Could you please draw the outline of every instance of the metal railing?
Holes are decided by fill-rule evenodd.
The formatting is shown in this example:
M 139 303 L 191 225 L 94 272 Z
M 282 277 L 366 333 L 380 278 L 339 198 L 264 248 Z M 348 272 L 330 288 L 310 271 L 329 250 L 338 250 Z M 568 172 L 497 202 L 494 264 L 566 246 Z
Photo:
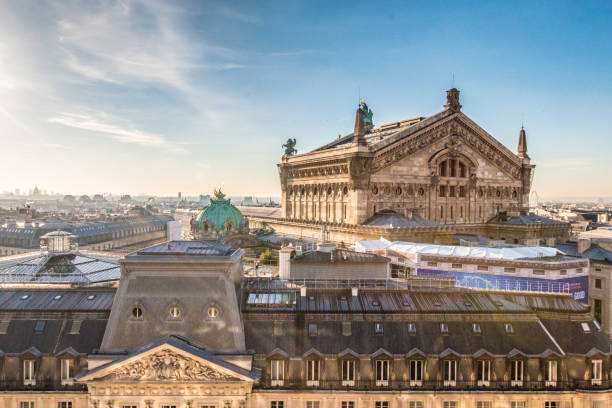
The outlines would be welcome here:
M 0 380 L 0 391 L 21 391 L 25 392 L 32 391 L 46 391 L 69 392 L 87 392 L 87 387 L 85 384 L 77 383 L 62 385 L 60 381 L 52 380 L 39 380 L 37 379 L 35 384 L 31 385 L 25 385 L 23 380 Z
M 353 279 L 349 280 L 335 279 L 300 279 L 288 280 L 257 278 L 258 279 L 249 278 L 243 279 L 243 286 L 248 289 L 263 290 L 292 289 L 294 290 L 303 287 L 321 289 L 349 289 L 353 288 L 366 289 L 437 289 L 456 289 L 454 281 L 444 278 L 423 277 L 417 276 L 411 276 L 408 280 L 404 279 Z
M 603 380 L 597 383 L 587 380 L 556 381 L 553 386 L 544 381 L 523 381 L 522 385 L 515 385 L 510 381 L 490 381 L 486 386 L 476 380 L 464 381 L 455 381 L 453 386 L 442 380 L 426 380 L 418 382 L 406 380 L 390 380 L 382 385 L 380 381 L 370 380 L 353 381 L 349 386 L 346 381 L 334 380 L 317 381 L 317 385 L 309 386 L 306 381 L 298 380 L 284 380 L 280 385 L 278 380 L 273 382 L 265 377 L 254 387 L 262 389 L 319 390 L 366 391 L 399 391 L 404 390 L 445 391 L 547 391 L 555 392 L 573 390 L 607 390 L 612 389 L 612 380 Z
M 526 280 L 515 280 L 495 279 L 494 282 L 485 281 L 476 277 L 472 279 L 467 278 L 455 284 L 459 287 L 491 290 L 504 291 L 513 291 L 543 293 L 559 293 L 570 294 L 570 284 L 561 282 L 534 282 Z

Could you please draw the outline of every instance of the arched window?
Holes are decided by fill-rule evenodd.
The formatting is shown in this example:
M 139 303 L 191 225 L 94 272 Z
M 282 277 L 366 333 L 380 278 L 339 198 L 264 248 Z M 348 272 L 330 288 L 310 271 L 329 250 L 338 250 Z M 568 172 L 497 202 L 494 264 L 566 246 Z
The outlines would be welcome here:
M 445 159 L 438 164 L 438 175 L 441 177 L 464 178 L 468 177 L 468 167 L 463 161 L 456 159 Z
M 446 169 L 447 163 L 448 162 L 444 161 L 440 163 L 439 168 L 439 175 L 443 177 L 445 177 L 447 174 Z

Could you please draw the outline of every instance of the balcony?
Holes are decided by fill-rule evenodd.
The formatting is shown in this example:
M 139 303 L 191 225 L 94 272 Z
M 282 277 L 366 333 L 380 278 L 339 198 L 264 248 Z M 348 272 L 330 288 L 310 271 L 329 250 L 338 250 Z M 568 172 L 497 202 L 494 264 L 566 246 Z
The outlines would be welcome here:
M 87 388 L 85 384 L 76 383 L 68 384 L 63 384 L 59 381 L 45 379 L 47 380 L 36 379 L 32 380 L 0 380 L 0 391 L 47 391 L 86 392 Z
M 525 391 L 558 391 L 581 390 L 612 390 L 612 380 L 599 380 L 595 382 L 591 380 L 557 381 L 553 383 L 545 381 L 446 381 L 439 380 L 407 381 L 379 381 L 371 380 L 344 381 L 340 380 L 319 380 L 316 388 L 320 390 L 344 390 L 375 391 L 379 390 L 388 391 L 417 390 L 432 391 L 443 390 L 466 391 L 514 391 L 518 390 Z M 255 387 L 261 389 L 305 390 L 313 387 L 307 381 L 299 380 L 272 380 L 263 378 Z

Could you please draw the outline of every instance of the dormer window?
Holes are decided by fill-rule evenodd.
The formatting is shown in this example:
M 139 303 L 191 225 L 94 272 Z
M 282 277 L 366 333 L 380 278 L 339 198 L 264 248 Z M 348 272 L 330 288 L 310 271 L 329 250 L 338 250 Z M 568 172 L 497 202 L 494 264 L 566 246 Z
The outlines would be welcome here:
M 443 381 L 444 386 L 456 386 L 457 360 L 451 359 L 449 360 L 444 360 L 444 368 L 443 377 L 444 377 Z
M 477 386 L 490 386 L 491 361 L 490 360 L 479 360 L 477 364 Z
M 271 386 L 282 386 L 284 383 L 284 365 L 285 361 L 280 359 L 275 359 L 270 361 L 270 372 Z
M 591 363 L 591 383 L 595 385 L 601 385 L 602 381 L 602 371 L 603 373 L 602 366 L 603 368 L 602 360 L 598 359 L 599 360 L 592 360 Z
M 513 334 L 514 332 L 514 330 L 512 324 L 508 323 L 506 323 L 505 326 L 505 330 L 507 334 Z
M 585 333 L 590 333 L 591 331 L 591 329 L 588 323 L 586 322 L 582 322 L 581 325 L 582 328 Z
M 176 305 L 174 305 L 169 308 L 169 312 L 170 318 L 175 319 L 177 319 L 181 317 L 181 312 L 180 308 Z
M 56 300 L 60 300 L 62 297 L 62 295 L 57 295 L 52 299 Z
M 422 386 L 423 376 L 423 369 L 424 361 L 420 359 L 416 359 L 414 360 L 410 360 L 409 366 L 410 374 L 410 386 Z
M 307 386 L 313 386 L 315 387 L 319 385 L 320 369 L 320 360 L 316 359 L 307 360 Z
M 511 380 L 511 386 L 523 386 L 523 378 L 524 364 L 523 360 L 511 360 L 511 370 L 510 374 Z
M 72 385 L 74 376 L 74 359 L 61 359 L 61 385 Z
M 383 323 L 375 323 L 374 328 L 375 326 L 375 334 L 380 335 L 384 334 L 384 328 Z
M 35 360 L 28 359 L 23 361 L 23 375 L 24 385 L 35 385 L 36 383 L 36 377 L 35 366 L 36 368 Z
M 448 334 L 448 327 L 447 323 L 441 323 L 440 326 L 440 332 L 443 334 Z
M 87 300 L 91 300 L 90 301 L 95 299 L 96 295 L 89 295 L 88 297 L 87 295 Z
M 317 336 L 318 334 L 318 328 L 316 323 L 309 323 L 308 326 L 308 335 L 312 337 Z
M 355 386 L 356 370 L 356 361 L 352 359 L 346 359 L 341 361 L 342 369 L 341 376 L 342 374 L 342 386 Z
M 26 294 L 27 295 L 22 295 L 20 299 L 23 300 L 27 300 L 30 296 Z
M 388 386 L 389 382 L 389 360 L 384 359 L 382 360 L 376 360 L 376 386 Z
M 413 335 L 416 334 L 416 324 L 414 323 L 410 323 L 409 322 L 408 327 L 409 334 Z
M 35 332 L 37 333 L 41 333 L 44 331 L 45 325 L 45 321 L 37 321 L 35 327 Z
M 473 323 L 472 325 L 473 333 L 476 334 L 481 334 L 481 328 L 479 323 Z
M 546 364 L 545 371 L 545 385 L 548 386 L 556 386 L 557 382 L 558 372 L 558 362 L 555 360 L 548 360 Z

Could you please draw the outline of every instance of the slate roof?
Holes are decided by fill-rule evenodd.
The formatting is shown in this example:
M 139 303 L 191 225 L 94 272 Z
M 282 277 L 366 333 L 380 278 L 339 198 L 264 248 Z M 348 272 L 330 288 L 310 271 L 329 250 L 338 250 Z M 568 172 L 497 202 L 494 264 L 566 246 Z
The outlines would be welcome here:
M 594 348 L 604 353 L 608 353 L 612 352 L 612 345 L 609 340 L 607 334 L 597 329 L 592 320 L 575 321 L 567 320 L 562 320 L 544 319 L 542 322 L 550 333 L 555 339 L 565 353 L 586 354 Z M 590 333 L 585 333 L 581 325 L 583 322 L 589 325 Z
M 34 346 L 43 354 L 53 355 L 71 347 L 79 354 L 89 354 L 101 344 L 107 321 L 106 319 L 82 319 L 78 334 L 70 334 L 73 320 L 51 319 L 20 319 L 10 319 L 6 334 L 0 334 L 0 350 L 7 354 L 20 354 Z M 40 322 L 44 322 L 44 327 L 42 331 L 35 331 L 36 325 Z
M 420 117 L 405 120 L 381 126 L 370 130 L 364 135 L 364 139 L 368 145 L 372 147 L 373 151 L 379 150 L 396 141 L 403 138 L 408 137 L 417 132 L 440 121 L 453 114 L 451 110 L 444 110 L 426 118 Z M 331 149 L 351 143 L 353 138 L 353 132 L 350 133 L 312 151 L 313 152 Z
M 517 225 L 541 225 L 543 224 L 550 225 L 559 224 L 557 225 L 567 224 L 567 222 L 556 220 L 549 218 L 533 214 L 513 216 L 499 214 L 494 217 L 487 222 L 490 223 L 498 224 Z
M 92 255 L 86 255 L 78 253 L 60 255 L 40 254 L 33 256 L 17 257 L 0 264 L 0 282 L 23 282 L 56 283 L 95 284 L 118 281 L 120 277 L 120 268 L 117 261 L 113 262 L 109 257 L 97 258 Z
M 224 245 L 217 241 L 188 241 L 176 240 L 158 244 L 139 250 L 134 253 L 127 255 L 128 258 L 135 255 L 195 255 L 218 256 L 225 256 L 230 255 L 235 251 L 230 246 Z
M 505 322 L 473 321 L 447 321 L 449 335 L 442 335 L 440 331 L 440 322 L 418 320 L 412 321 L 383 321 L 383 335 L 376 335 L 374 327 L 375 321 L 351 321 L 351 336 L 342 336 L 342 321 L 324 321 L 310 320 L 302 322 L 296 321 L 286 321 L 282 322 L 283 336 L 274 336 L 274 321 L 248 320 L 244 324 L 248 350 L 252 349 L 258 354 L 268 355 L 278 348 L 291 355 L 301 356 L 310 349 L 315 349 L 324 354 L 339 354 L 347 348 L 359 354 L 372 354 L 381 348 L 393 354 L 406 354 L 415 348 L 426 354 L 438 355 L 449 349 L 463 355 L 471 355 L 483 349 L 495 355 L 506 355 L 515 349 L 530 355 L 540 354 L 549 349 L 558 352 L 558 350 L 537 321 L 511 321 L 515 334 L 507 334 L 505 330 Z M 308 323 L 317 323 L 317 336 L 308 336 Z M 480 323 L 482 334 L 473 333 L 472 323 Z M 414 335 L 409 332 L 409 323 L 416 324 L 416 331 Z
M 115 289 L 97 290 L 80 290 L 70 289 L 60 290 L 38 289 L 20 289 L 16 290 L 2 289 L 0 292 L 0 311 L 110 311 L 115 293 Z
M 582 256 L 586 257 L 590 259 L 610 263 L 612 263 L 612 252 L 602 247 L 597 244 L 592 244 L 587 250 L 582 253 Z
M 292 291 L 279 289 L 259 290 L 247 290 L 243 297 L 243 311 L 248 312 L 276 312 L 281 308 L 291 311 L 313 313 L 431 313 L 439 314 L 454 313 L 530 313 L 534 311 L 546 311 L 586 313 L 589 309 L 568 295 L 562 294 L 540 294 L 467 290 L 463 288 L 448 290 L 370 289 L 359 289 L 357 296 L 353 296 L 350 289 L 309 289 L 306 296 L 301 296 L 297 290 Z M 271 295 L 283 294 L 288 292 L 292 293 L 291 304 L 272 302 L 248 303 L 249 295 L 254 293 L 260 296 L 267 294 L 269 300 Z
M 26 248 L 38 248 L 40 245 L 40 237 L 50 232 L 61 230 L 69 232 L 79 237 L 79 244 L 84 245 L 93 241 L 100 242 L 109 240 L 113 231 L 122 230 L 128 232 L 153 225 L 164 227 L 167 222 L 173 220 L 172 216 L 161 215 L 156 216 L 145 217 L 138 219 L 132 219 L 108 221 L 86 221 L 72 222 L 53 220 L 42 220 L 43 224 L 38 227 L 28 227 L 24 228 L 10 227 L 0 227 L 0 243 L 7 246 Z
M 390 210 L 384 210 L 375 214 L 363 223 L 362 225 L 366 226 L 390 228 L 415 228 L 430 227 L 443 226 L 442 224 L 426 219 L 417 215 L 413 215 L 412 217 L 407 217 Z

